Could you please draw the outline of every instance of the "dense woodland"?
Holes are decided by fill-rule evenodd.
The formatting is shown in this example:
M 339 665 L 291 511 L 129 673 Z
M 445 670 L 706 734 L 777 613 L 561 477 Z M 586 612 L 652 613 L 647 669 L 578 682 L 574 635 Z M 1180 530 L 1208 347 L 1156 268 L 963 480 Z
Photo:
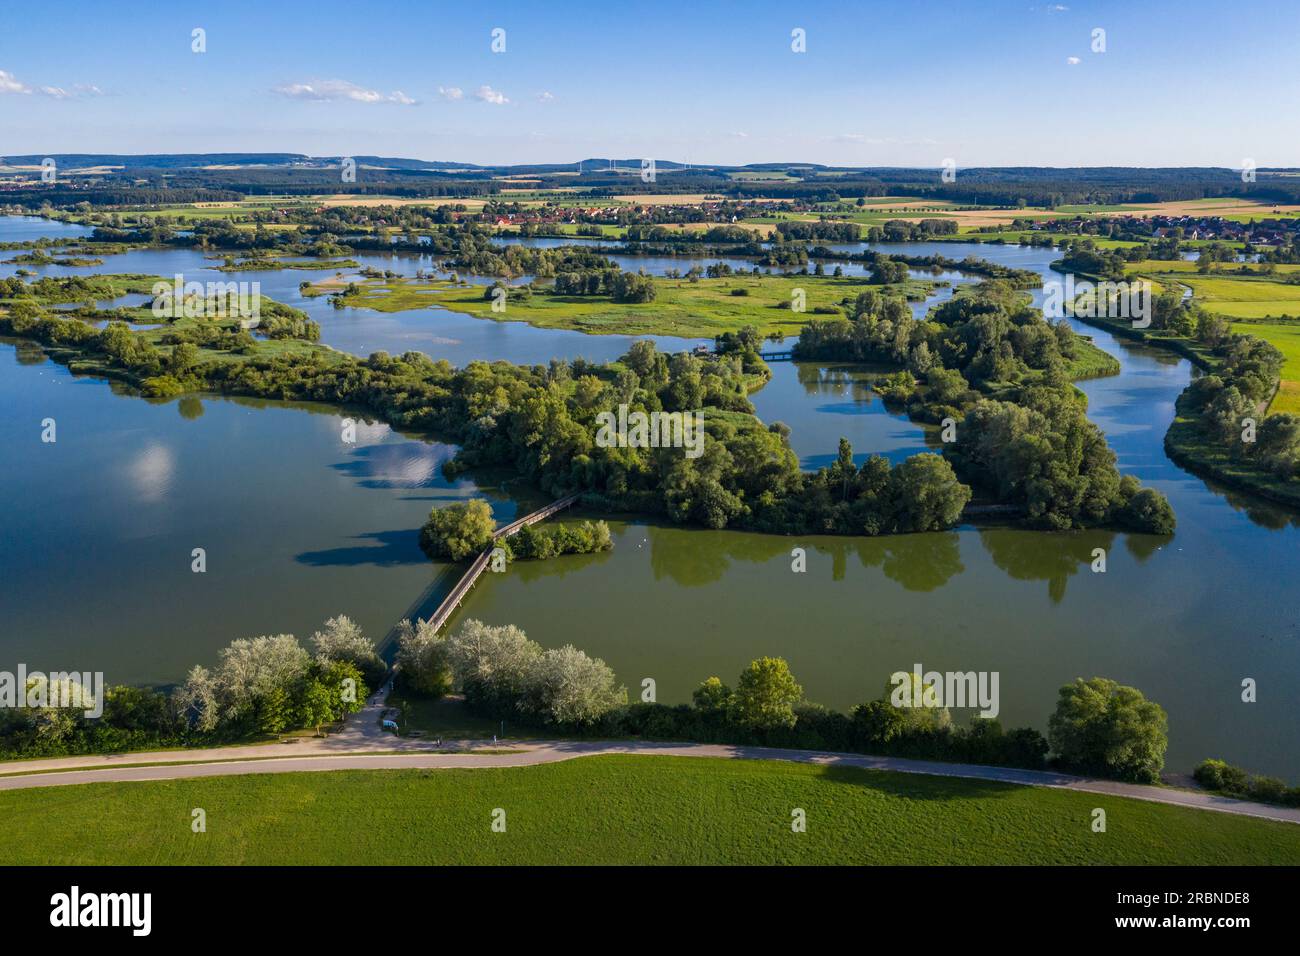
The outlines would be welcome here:
M 43 184 L 38 181 L 0 195 L 3 200 L 36 208 L 45 202 L 60 206 L 82 201 L 98 206 L 153 202 L 190 202 L 205 198 L 269 195 L 307 195 L 331 192 L 419 197 L 497 196 L 502 184 L 495 177 L 528 175 L 540 189 L 579 187 L 594 198 L 641 193 L 713 194 L 737 201 L 760 197 L 824 202 L 901 195 L 1010 208 L 1027 205 L 1053 207 L 1081 203 L 1142 203 L 1230 196 L 1277 202 L 1300 201 L 1300 184 L 1289 170 L 1258 169 L 1255 181 L 1243 182 L 1240 170 L 1224 168 L 962 168 L 952 182 L 945 182 L 938 169 L 829 167 L 802 163 L 684 168 L 680 163 L 656 160 L 661 176 L 647 184 L 639 179 L 640 159 L 586 159 L 582 163 L 491 167 L 382 157 L 353 157 L 358 166 L 355 182 L 342 182 L 338 158 L 316 158 L 286 154 L 233 154 L 215 162 L 210 155 L 138 156 L 54 154 L 58 168 L 121 167 L 71 181 Z M 783 174 L 774 180 L 735 178 L 734 172 Z M 39 165 L 45 156 L 10 157 L 18 165 Z
M 904 369 L 886 385 L 886 396 L 907 406 L 912 417 L 933 423 L 952 422 L 955 440 L 944 443 L 945 454 L 963 479 L 999 502 L 1021 505 L 1032 522 L 1050 528 L 1086 527 L 1106 524 L 1159 533 L 1173 532 L 1175 516 L 1162 495 L 1118 474 L 1115 457 L 1099 428 L 1087 419 L 1085 403 L 1071 382 L 1070 364 L 1082 350 L 1074 334 L 1065 323 L 1051 325 L 1007 284 L 992 281 L 934 308 L 924 321 L 915 321 L 905 303 L 868 291 L 859 296 L 848 320 L 814 321 L 804 330 L 795 348 L 796 356 L 825 360 L 885 362 Z

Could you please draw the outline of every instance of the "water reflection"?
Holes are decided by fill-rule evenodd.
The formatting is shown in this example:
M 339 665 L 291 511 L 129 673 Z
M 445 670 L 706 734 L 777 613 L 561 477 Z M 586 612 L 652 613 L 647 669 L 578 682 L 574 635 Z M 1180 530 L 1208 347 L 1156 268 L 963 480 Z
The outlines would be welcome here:
M 174 453 L 164 445 L 154 442 L 144 449 L 129 463 L 129 481 L 141 502 L 154 503 L 165 499 L 170 491 L 175 469 L 175 460 Z

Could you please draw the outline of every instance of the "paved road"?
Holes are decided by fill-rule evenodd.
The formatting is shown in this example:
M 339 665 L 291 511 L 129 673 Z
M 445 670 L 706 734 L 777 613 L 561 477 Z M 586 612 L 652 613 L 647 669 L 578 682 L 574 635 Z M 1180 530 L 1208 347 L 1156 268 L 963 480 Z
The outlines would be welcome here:
M 763 759 L 955 777 L 1054 788 L 1128 798 L 1300 824 L 1300 809 L 1269 806 L 1204 793 L 1094 779 L 1050 772 L 850 754 L 726 745 L 595 741 L 502 742 L 494 747 L 481 741 L 448 741 L 441 750 L 422 740 L 404 740 L 371 731 L 386 694 L 381 691 L 359 715 L 375 719 L 352 722 L 345 732 L 330 738 L 283 745 L 229 747 L 198 751 L 143 753 L 105 757 L 83 757 L 2 763 L 0 772 L 0 791 L 104 782 L 155 781 L 233 775 L 367 769 L 433 769 L 530 766 L 604 754 L 630 754 L 741 759 Z M 13 775 L 34 769 L 48 772 Z

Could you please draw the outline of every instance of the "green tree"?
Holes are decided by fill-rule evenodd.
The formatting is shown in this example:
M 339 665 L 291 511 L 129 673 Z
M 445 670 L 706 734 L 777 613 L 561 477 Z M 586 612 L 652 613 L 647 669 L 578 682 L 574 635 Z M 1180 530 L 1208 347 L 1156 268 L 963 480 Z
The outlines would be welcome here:
M 527 676 L 527 689 L 523 703 L 524 708 L 548 722 L 568 726 L 587 726 L 617 707 L 626 703 L 626 688 L 618 684 L 613 671 L 602 659 L 592 658 L 570 644 L 561 648 L 546 650 L 532 665 Z
M 446 639 L 438 635 L 428 620 L 419 619 L 414 624 L 409 620 L 404 620 L 399 623 L 397 631 L 398 648 L 395 661 L 397 673 L 403 685 L 418 693 L 433 696 L 440 696 L 451 691 L 453 679 Z
M 321 726 L 336 719 L 339 707 L 339 695 L 336 689 L 332 689 L 318 678 L 312 678 L 305 682 L 295 704 L 295 722 L 297 726 L 312 727 L 318 732 Z
M 1120 512 L 1120 520 L 1125 527 L 1145 533 L 1165 535 L 1172 534 L 1176 527 L 1176 518 L 1172 508 L 1167 499 L 1162 493 L 1150 488 L 1143 488 L 1134 494 Z
M 946 529 L 957 523 L 972 494 L 971 489 L 959 481 L 950 464 L 937 454 L 923 453 L 911 457 L 892 470 L 890 477 L 890 492 L 896 508 L 895 524 L 899 531 L 930 531 Z
M 718 677 L 714 676 L 702 682 L 693 692 L 692 699 L 695 707 L 705 713 L 716 714 L 724 712 L 730 704 L 732 692 Z
M 257 726 L 260 733 L 272 735 L 281 733 L 290 726 L 294 716 L 294 707 L 287 690 L 282 686 L 273 686 L 258 699 L 256 709 Z
M 734 719 L 741 725 L 760 731 L 794 726 L 796 722 L 794 706 L 802 700 L 803 690 L 791 673 L 785 659 L 777 657 L 763 657 L 752 661 L 740 677 L 732 701 Z
M 420 533 L 420 547 L 430 559 L 447 558 L 456 561 L 463 560 L 483 550 L 492 539 L 495 523 L 490 507 L 486 501 L 477 498 L 466 502 L 432 510 Z
M 1095 677 L 1089 680 L 1079 679 L 1062 687 L 1056 709 L 1049 721 L 1049 741 L 1061 764 L 1075 771 L 1146 783 L 1158 782 L 1167 746 L 1167 715 L 1159 705 L 1146 699 L 1140 691 L 1105 678 Z

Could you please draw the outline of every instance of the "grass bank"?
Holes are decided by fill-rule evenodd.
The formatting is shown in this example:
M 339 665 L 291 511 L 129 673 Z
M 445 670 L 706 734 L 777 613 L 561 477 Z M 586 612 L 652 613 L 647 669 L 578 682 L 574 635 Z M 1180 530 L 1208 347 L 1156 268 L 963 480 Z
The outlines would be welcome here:
M 733 761 L 691 757 L 601 756 L 536 767 L 505 769 L 320 772 L 50 788 L 0 793 L 0 846 L 10 864 L 1131 864 L 1166 865 L 1300 864 L 1300 826 L 1113 797 L 967 780 L 763 761 Z M 191 809 L 206 810 L 207 833 L 191 833 Z M 799 807 L 807 814 L 807 832 L 792 833 L 790 812 Z M 506 833 L 493 833 L 489 825 L 496 807 L 506 812 Z M 1092 810 L 1106 809 L 1106 833 L 1092 832 Z

